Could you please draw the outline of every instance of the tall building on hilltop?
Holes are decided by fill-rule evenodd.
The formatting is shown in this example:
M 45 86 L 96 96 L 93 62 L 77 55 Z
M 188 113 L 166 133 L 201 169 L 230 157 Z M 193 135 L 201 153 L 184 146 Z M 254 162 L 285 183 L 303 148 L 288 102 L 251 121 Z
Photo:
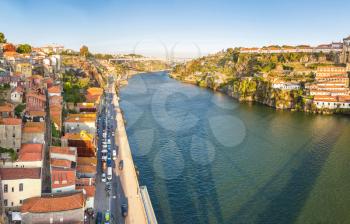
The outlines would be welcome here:
M 349 37 L 343 39 L 343 49 L 341 57 L 341 62 L 344 63 L 350 63 L 350 36 L 347 36 Z

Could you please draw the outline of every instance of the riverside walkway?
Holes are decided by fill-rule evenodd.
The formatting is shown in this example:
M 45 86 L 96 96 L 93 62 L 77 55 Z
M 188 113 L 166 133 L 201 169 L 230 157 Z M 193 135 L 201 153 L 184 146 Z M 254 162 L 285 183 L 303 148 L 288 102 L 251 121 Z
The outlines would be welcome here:
M 157 223 L 156 219 L 149 219 L 149 207 L 146 203 L 146 209 L 142 196 L 135 168 L 127 135 L 122 114 L 120 109 L 117 95 L 114 86 L 114 81 L 113 84 L 109 86 L 109 90 L 113 95 L 113 103 L 115 108 L 117 125 L 116 136 L 115 136 L 118 147 L 119 145 L 118 159 L 116 160 L 116 164 L 115 171 L 117 176 L 119 176 L 121 184 L 119 188 L 122 192 L 118 193 L 124 197 L 119 199 L 122 201 L 127 201 L 128 205 L 128 214 L 125 218 L 125 223 L 130 224 L 155 224 Z M 124 164 L 121 169 L 119 166 L 120 162 Z M 153 217 L 155 217 L 152 207 L 151 212 Z

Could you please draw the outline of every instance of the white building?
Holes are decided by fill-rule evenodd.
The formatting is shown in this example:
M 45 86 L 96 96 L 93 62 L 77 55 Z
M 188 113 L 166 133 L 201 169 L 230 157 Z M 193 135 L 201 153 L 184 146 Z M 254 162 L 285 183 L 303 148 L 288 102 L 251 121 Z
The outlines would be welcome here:
M 2 197 L 4 207 L 7 208 L 21 206 L 24 200 L 28 198 L 40 196 L 41 194 L 41 168 L 1 168 L 0 170 L 1 184 L 2 182 L 3 199 Z

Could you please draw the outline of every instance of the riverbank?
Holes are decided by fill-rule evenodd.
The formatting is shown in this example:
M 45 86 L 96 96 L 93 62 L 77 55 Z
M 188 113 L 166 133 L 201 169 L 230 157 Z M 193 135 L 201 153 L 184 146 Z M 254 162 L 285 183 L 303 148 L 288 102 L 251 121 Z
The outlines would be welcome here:
M 320 114 L 326 115 L 337 114 L 350 115 L 350 109 L 337 109 L 317 108 L 313 103 L 312 97 L 303 95 L 303 90 L 281 90 L 272 88 L 271 83 L 264 81 L 260 78 L 254 77 L 236 79 L 224 84 L 219 85 L 215 85 L 215 81 L 206 79 L 207 80 L 198 81 L 194 79 L 185 79 L 178 75 L 173 73 L 169 73 L 169 77 L 181 82 L 198 86 L 204 88 L 206 88 L 223 93 L 235 99 L 240 102 L 253 102 L 261 104 L 280 110 L 295 111 L 307 113 Z

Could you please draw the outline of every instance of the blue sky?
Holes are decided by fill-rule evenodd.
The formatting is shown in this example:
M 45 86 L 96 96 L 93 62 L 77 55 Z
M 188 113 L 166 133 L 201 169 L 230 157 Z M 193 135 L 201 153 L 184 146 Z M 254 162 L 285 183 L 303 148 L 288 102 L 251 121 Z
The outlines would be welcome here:
M 78 49 L 82 44 L 86 44 L 92 52 L 100 52 L 117 53 L 132 52 L 160 56 L 173 53 L 176 57 L 189 56 L 198 56 L 217 51 L 230 47 L 243 46 L 247 47 L 274 44 L 306 44 L 315 45 L 335 41 L 339 41 L 350 34 L 349 15 L 350 1 L 294 0 L 243 0 L 239 1 L 229 0 L 196 0 L 192 1 L 176 0 L 163 1 L 153 0 L 52 0 L 45 1 L 39 0 L 0 0 L 0 31 L 6 34 L 8 40 L 17 43 L 26 42 L 36 46 L 40 46 L 49 43 L 60 43 L 69 48 Z

